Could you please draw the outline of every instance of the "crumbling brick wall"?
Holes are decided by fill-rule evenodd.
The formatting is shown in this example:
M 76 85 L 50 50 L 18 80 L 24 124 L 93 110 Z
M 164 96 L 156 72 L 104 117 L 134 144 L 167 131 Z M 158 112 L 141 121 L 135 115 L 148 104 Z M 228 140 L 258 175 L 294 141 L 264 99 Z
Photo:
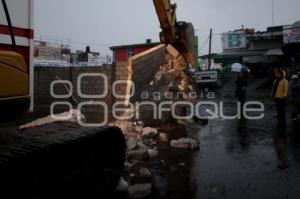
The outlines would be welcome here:
M 114 103 L 117 102 L 131 101 L 132 102 L 139 101 L 143 91 L 147 91 L 149 84 L 154 78 L 155 74 L 159 70 L 161 66 L 167 63 L 165 58 L 166 54 L 166 47 L 162 44 L 130 58 L 128 62 L 119 62 L 112 65 L 93 67 L 35 67 L 35 94 L 34 98 L 35 110 L 49 112 L 50 106 L 53 102 L 63 101 L 72 103 L 75 109 L 80 102 L 96 101 L 105 102 L 108 105 L 109 117 L 111 117 L 111 111 Z M 79 76 L 85 73 L 93 73 L 91 74 L 100 73 L 106 75 L 108 80 L 107 94 L 104 98 L 98 99 L 88 98 L 83 98 L 78 95 L 77 82 Z M 73 87 L 73 96 L 67 99 L 58 99 L 51 96 L 50 89 L 51 83 L 55 80 L 67 80 L 71 82 Z M 103 93 L 104 89 L 103 79 L 97 77 L 89 77 L 88 79 L 84 78 L 81 83 L 82 93 L 90 95 L 95 95 Z M 133 81 L 135 88 L 135 95 L 130 99 L 125 97 L 118 99 L 113 94 L 113 83 L 118 80 L 123 80 L 124 82 L 116 85 L 114 89 L 116 94 L 128 97 L 131 91 L 131 86 L 127 84 L 127 80 Z M 61 84 L 54 86 L 54 93 L 60 95 L 64 95 L 68 93 L 68 86 Z M 93 112 L 98 115 L 101 115 L 101 110 Z M 90 109 L 94 109 L 92 106 Z
M 115 89 L 117 93 L 124 96 L 127 96 L 126 99 L 116 99 L 119 101 L 125 101 L 125 105 L 130 101 L 137 101 L 140 99 L 142 91 L 146 91 L 145 89 L 153 79 L 155 75 L 155 73 L 159 70 L 160 66 L 166 64 L 167 62 L 165 58 L 166 54 L 166 48 L 164 44 L 162 44 L 148 50 L 134 56 L 130 58 L 128 62 L 122 62 L 116 63 L 116 76 L 117 80 L 126 80 L 124 81 L 131 80 L 134 84 L 135 90 L 135 94 L 133 98 L 129 99 L 130 93 L 133 91 L 131 90 L 132 86 L 128 84 L 124 85 L 124 84 Z
M 160 67 L 161 66 L 167 63 L 166 58 L 165 60 L 166 54 L 166 48 L 164 44 L 157 46 L 146 51 L 131 58 L 129 68 L 131 65 L 132 75 L 132 81 L 134 82 L 135 86 L 135 94 L 134 101 L 139 101 L 141 97 L 142 92 L 146 90 L 148 86 L 149 88 L 149 84 L 154 78 L 155 74 L 159 71 Z
M 49 113 L 51 104 L 54 102 L 68 102 L 72 104 L 73 108 L 77 108 L 78 104 L 82 102 L 87 102 L 91 101 L 102 102 L 106 103 L 108 107 L 108 111 L 110 112 L 113 103 L 114 102 L 112 94 L 112 83 L 115 78 L 115 73 L 114 66 L 110 65 L 104 65 L 106 66 L 86 67 L 44 67 L 46 66 L 39 67 L 35 67 L 35 75 L 34 86 L 35 90 L 34 95 L 34 99 L 35 111 L 40 112 Z M 72 97 L 68 98 L 61 99 L 53 97 L 50 91 L 51 83 L 56 80 L 67 80 L 71 82 L 73 87 L 72 92 Z M 93 77 L 83 78 L 81 84 L 81 89 L 83 94 L 90 95 L 98 95 L 102 94 L 106 89 L 107 95 L 101 99 L 89 98 L 84 98 L 80 97 L 78 91 L 77 87 L 78 77 L 82 74 L 86 73 L 97 74 L 104 74 L 107 78 L 107 86 L 108 87 L 104 88 L 104 82 L 103 78 L 99 77 Z M 57 95 L 65 95 L 69 93 L 70 87 L 66 84 L 56 84 L 54 87 L 54 93 Z M 102 108 L 93 106 L 85 107 L 89 112 L 97 117 L 103 115 L 104 111 Z M 62 107 L 57 107 L 58 112 L 69 108 L 66 106 Z M 101 120 L 101 116 L 97 119 Z

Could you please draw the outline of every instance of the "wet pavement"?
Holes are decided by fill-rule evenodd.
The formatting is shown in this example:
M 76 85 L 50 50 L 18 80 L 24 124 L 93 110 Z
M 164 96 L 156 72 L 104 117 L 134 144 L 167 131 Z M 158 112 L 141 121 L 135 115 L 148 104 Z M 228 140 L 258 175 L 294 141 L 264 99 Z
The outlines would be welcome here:
M 260 198 L 281 199 L 285 198 L 298 199 L 300 195 L 300 125 L 295 123 L 291 124 L 289 116 L 286 126 L 278 125 L 277 122 L 275 108 L 272 101 L 269 96 L 269 90 L 256 90 L 256 85 L 254 82 L 249 89 L 248 100 L 257 100 L 262 102 L 265 106 L 265 117 L 260 120 L 224 120 L 220 119 L 210 120 L 208 126 L 191 125 L 188 131 L 189 135 L 200 140 L 200 150 L 192 153 L 190 177 L 190 191 L 194 192 L 190 198 L 227 198 L 234 199 L 243 198 L 256 199 Z M 236 112 L 236 106 L 234 96 L 234 87 L 229 84 L 220 91 L 216 101 L 224 101 L 225 105 L 225 113 L 230 115 Z
M 191 137 L 200 140 L 200 149 L 196 150 L 186 150 L 170 148 L 168 144 L 159 144 L 158 146 L 160 153 L 159 158 L 154 161 L 141 163 L 142 166 L 150 168 L 154 175 L 152 180 L 153 188 L 152 198 L 167 199 L 165 198 L 180 199 L 218 199 L 222 198 L 239 199 L 270 199 L 300 199 L 300 124 L 290 122 L 289 112 L 286 126 L 278 125 L 274 103 L 270 97 L 270 93 L 269 89 L 257 89 L 264 82 L 259 80 L 251 83 L 248 93 L 247 100 L 254 100 L 262 102 L 265 107 L 265 115 L 263 119 L 259 120 L 226 120 L 218 119 L 210 120 L 208 125 L 190 124 L 186 133 L 184 128 L 172 124 L 164 125 L 160 129 L 164 132 L 169 133 L 171 139 L 177 139 L 187 134 Z M 232 82 L 217 92 L 216 102 L 224 102 L 224 110 L 226 115 L 234 115 L 236 111 L 236 101 L 234 97 L 234 86 Z M 143 183 L 138 180 L 136 183 Z

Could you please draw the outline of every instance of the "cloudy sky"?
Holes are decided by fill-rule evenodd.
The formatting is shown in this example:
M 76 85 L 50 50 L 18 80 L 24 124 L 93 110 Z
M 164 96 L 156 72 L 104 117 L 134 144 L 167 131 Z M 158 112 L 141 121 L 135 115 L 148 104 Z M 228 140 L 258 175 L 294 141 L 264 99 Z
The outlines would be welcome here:
M 72 45 L 73 49 L 82 48 L 88 44 L 92 47 L 92 50 L 97 50 L 103 53 L 110 53 L 109 46 L 145 42 L 146 38 L 150 38 L 154 41 L 159 41 L 158 35 L 160 31 L 158 19 L 155 12 L 152 0 L 39 0 L 35 2 L 35 37 L 50 40 L 64 40 L 64 42 L 70 41 Z M 178 20 L 192 22 L 200 39 L 198 47 L 202 47 L 202 53 L 207 54 L 207 45 L 204 45 L 209 33 L 209 29 L 212 28 L 215 34 L 221 33 L 230 30 L 239 29 L 243 25 L 247 28 L 256 28 L 256 30 L 265 30 L 267 26 L 272 25 L 272 0 L 173 0 L 177 5 L 178 9 L 177 12 Z M 275 25 L 291 24 L 300 19 L 300 0 L 274 0 Z M 219 35 L 215 35 L 213 41 L 213 51 L 217 52 L 221 51 L 221 43 Z

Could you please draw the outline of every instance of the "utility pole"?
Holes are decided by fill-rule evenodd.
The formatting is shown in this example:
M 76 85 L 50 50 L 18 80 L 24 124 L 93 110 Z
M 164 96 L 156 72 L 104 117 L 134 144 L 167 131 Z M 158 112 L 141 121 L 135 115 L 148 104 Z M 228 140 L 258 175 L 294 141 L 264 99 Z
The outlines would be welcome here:
M 210 30 L 209 43 L 209 47 L 208 62 L 208 70 L 210 70 L 211 66 L 211 62 L 212 64 L 211 59 L 211 55 L 212 41 L 212 27 Z
M 272 0 L 272 18 L 273 26 L 275 26 L 275 5 L 274 0 Z

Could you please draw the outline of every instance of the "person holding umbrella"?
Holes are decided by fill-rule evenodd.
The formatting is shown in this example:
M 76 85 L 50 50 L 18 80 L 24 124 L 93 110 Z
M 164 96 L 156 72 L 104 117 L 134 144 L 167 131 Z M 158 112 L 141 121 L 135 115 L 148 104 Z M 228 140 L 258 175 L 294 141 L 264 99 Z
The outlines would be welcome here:
M 239 74 L 235 83 L 236 84 L 236 88 L 235 95 L 239 102 L 241 102 L 243 107 L 243 105 L 246 99 L 246 92 L 248 85 L 247 77 L 250 70 L 248 67 L 242 64 L 238 63 L 234 63 L 232 64 L 226 65 L 224 69 L 225 72 L 234 72 Z
M 275 100 L 276 107 L 279 121 L 284 122 L 286 121 L 286 99 L 288 95 L 288 89 L 289 85 L 288 81 L 285 77 L 285 72 L 281 70 L 276 73 L 276 79 L 273 84 L 272 91 L 271 95 Z
M 243 106 L 245 102 L 246 98 L 246 91 L 248 86 L 247 75 L 245 72 L 240 72 L 235 83 L 236 85 L 236 90 L 235 95 L 239 102 L 241 102 L 242 107 Z
M 236 85 L 235 96 L 237 98 L 241 105 L 241 115 L 244 115 L 242 114 L 243 110 L 243 107 L 246 100 L 246 91 L 248 86 L 248 82 L 247 77 L 250 70 L 248 67 L 242 64 L 238 63 L 234 63 L 226 66 L 225 65 L 224 71 L 238 73 L 238 76 L 236 81 L 235 84 Z
M 249 73 L 250 71 L 250 69 L 246 66 L 242 64 L 238 63 L 232 63 L 234 64 L 229 64 L 224 67 L 224 71 L 227 72 L 232 72 L 241 73 L 239 72 Z

